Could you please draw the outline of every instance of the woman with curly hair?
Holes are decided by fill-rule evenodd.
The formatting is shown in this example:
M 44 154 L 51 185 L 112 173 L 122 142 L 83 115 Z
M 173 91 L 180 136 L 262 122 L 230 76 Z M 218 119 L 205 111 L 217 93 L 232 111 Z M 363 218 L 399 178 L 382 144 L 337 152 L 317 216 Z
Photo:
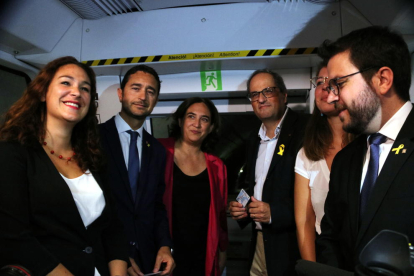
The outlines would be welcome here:
M 108 189 L 99 175 L 102 165 L 102 158 L 97 131 L 96 108 L 95 102 L 96 94 L 95 74 L 89 67 L 79 62 L 74 57 L 62 57 L 47 64 L 29 85 L 22 97 L 10 109 L 6 114 L 4 123 L 0 128 L 0 190 L 0 265 L 15 264 L 22 265 L 36 275 L 126 275 L 127 243 L 120 227 Z
M 221 275 L 225 265 L 226 257 L 226 251 L 228 243 L 226 214 L 227 196 L 227 174 L 225 164 L 218 158 L 210 153 L 218 136 L 218 131 L 220 127 L 220 119 L 217 109 L 209 99 L 195 97 L 186 99 L 178 108 L 172 116 L 173 122 L 170 134 L 171 138 L 159 140 L 167 149 L 166 171 L 165 175 L 166 189 L 164 196 L 164 202 L 166 206 L 170 225 L 170 229 L 174 244 L 174 257 L 176 264 L 173 276 L 188 275 Z

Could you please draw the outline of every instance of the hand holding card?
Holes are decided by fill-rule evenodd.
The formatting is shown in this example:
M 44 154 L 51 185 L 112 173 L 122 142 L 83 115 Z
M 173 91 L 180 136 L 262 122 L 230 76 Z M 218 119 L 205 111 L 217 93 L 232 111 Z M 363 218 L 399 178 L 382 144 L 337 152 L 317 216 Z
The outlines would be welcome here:
M 237 220 L 243 219 L 247 217 L 248 215 L 246 211 L 246 206 L 249 204 L 250 200 L 250 196 L 242 189 L 236 199 L 236 201 L 231 201 L 229 204 L 229 209 L 232 219 Z
M 246 193 L 244 189 L 241 189 L 241 190 L 239 194 L 236 199 L 238 202 L 242 204 L 244 208 L 245 208 L 248 203 L 250 200 L 250 196 Z

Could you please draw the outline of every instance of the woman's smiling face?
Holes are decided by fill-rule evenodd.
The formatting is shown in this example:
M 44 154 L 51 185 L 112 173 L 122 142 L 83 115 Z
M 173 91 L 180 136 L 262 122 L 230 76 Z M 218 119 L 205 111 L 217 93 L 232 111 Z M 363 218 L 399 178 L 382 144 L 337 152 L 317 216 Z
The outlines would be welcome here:
M 212 130 L 213 126 L 211 122 L 211 115 L 209 110 L 205 103 L 193 103 L 187 110 L 185 115 L 183 119 L 179 121 L 182 133 L 182 138 L 184 141 L 201 144 L 207 136 Z
M 75 64 L 68 64 L 59 68 L 55 74 L 48 88 L 46 95 L 42 100 L 46 102 L 47 112 L 47 119 L 49 123 L 52 120 L 62 120 L 69 122 L 77 123 L 85 117 L 88 111 L 91 99 L 90 89 L 91 89 L 90 79 L 84 70 Z
M 322 79 L 328 77 L 328 72 L 326 67 L 324 67 L 318 72 L 318 77 L 322 77 L 320 83 L 318 80 L 315 90 L 315 99 L 316 105 L 321 112 L 322 113 L 328 116 L 335 116 L 339 113 L 335 110 L 335 108 L 334 104 L 331 104 L 327 101 L 329 93 L 328 94 L 327 88 L 329 85 L 329 79 Z

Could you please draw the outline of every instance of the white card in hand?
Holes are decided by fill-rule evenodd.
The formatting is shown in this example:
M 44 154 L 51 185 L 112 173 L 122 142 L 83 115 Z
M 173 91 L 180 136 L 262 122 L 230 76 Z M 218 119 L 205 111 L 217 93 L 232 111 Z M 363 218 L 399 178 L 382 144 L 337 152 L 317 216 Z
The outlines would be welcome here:
M 243 205 L 243 207 L 247 207 L 246 206 L 250 199 L 250 196 L 246 193 L 244 189 L 241 189 L 241 190 L 239 194 L 236 199 L 237 201 Z

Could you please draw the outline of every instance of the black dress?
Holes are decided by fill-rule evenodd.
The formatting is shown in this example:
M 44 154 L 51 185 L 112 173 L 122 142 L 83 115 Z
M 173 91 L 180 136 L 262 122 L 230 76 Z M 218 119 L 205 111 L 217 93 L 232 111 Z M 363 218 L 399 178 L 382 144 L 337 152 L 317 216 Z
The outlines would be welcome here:
M 205 275 L 205 264 L 210 202 L 211 201 L 209 177 L 207 169 L 198 175 L 194 176 L 185 175 L 175 163 L 174 165 L 173 189 L 172 204 L 172 231 L 174 248 L 174 252 L 173 256 L 176 263 L 176 267 L 173 272 L 174 276 L 184 276 Z

